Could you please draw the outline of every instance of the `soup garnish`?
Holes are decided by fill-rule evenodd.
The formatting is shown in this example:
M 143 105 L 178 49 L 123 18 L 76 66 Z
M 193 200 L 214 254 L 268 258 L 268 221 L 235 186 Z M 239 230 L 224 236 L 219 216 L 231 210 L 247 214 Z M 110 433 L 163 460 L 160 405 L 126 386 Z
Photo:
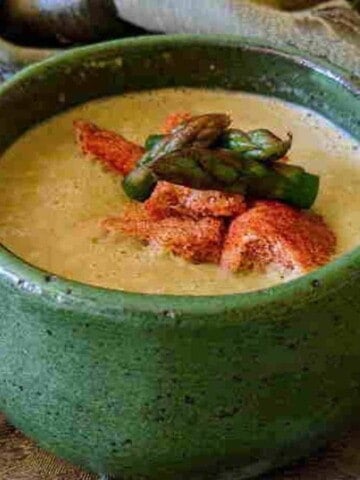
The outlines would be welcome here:
M 103 130 L 89 122 L 75 121 L 75 128 L 77 139 L 83 153 L 92 155 L 102 161 L 105 166 L 124 176 L 122 183 L 124 191 L 131 200 L 121 215 L 108 217 L 102 220 L 101 225 L 106 233 L 119 232 L 158 249 L 164 249 L 191 262 L 219 264 L 222 268 L 234 272 L 242 270 L 263 269 L 271 263 L 281 269 L 306 272 L 327 262 L 335 250 L 335 236 L 320 216 L 302 210 L 312 207 L 318 193 L 320 177 L 306 172 L 302 167 L 289 164 L 287 155 L 292 143 L 292 134 L 283 140 L 266 129 L 258 129 L 247 132 L 229 128 L 231 122 L 229 116 L 224 114 L 208 114 L 196 116 L 181 112 L 170 115 L 166 120 L 161 134 L 149 135 L 143 148 L 113 132 Z
M 291 134 L 283 141 L 267 129 L 259 129 L 248 132 L 227 128 L 231 122 L 228 116 L 219 114 L 208 114 L 184 119 L 180 118 L 182 122 L 167 135 L 151 135 L 144 144 L 147 150 L 137 163 L 136 167 L 125 177 L 122 183 L 124 190 L 129 197 L 135 200 L 144 201 L 150 196 L 158 180 L 165 180 L 173 183 L 204 190 L 217 190 L 234 193 L 246 193 L 251 196 L 265 198 L 278 199 L 302 208 L 309 208 L 314 202 L 318 192 L 319 180 L 317 176 L 306 173 L 302 167 L 274 163 L 283 158 L 291 147 L 292 139 Z

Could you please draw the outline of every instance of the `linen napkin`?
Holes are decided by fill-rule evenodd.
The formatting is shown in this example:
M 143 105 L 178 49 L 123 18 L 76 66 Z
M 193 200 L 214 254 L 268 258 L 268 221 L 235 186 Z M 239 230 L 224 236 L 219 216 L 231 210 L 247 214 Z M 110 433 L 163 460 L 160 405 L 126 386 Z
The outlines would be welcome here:
M 295 47 L 307 54 L 326 59 L 360 77 L 360 15 L 344 0 L 335 0 L 322 3 L 315 7 L 298 11 L 281 11 L 270 6 L 277 2 L 265 0 L 266 5 L 248 0 L 114 0 L 120 18 L 152 31 L 175 33 L 233 34 L 249 37 L 277 47 Z M 295 0 L 287 3 L 297 3 Z M 309 4 L 309 0 L 302 3 Z

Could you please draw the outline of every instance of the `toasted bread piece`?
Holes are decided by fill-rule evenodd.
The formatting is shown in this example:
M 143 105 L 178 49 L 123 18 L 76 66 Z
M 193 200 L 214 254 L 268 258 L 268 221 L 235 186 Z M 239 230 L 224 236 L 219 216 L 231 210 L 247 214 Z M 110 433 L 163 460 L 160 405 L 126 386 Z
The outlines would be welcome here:
M 300 273 L 304 273 L 326 263 L 334 252 L 336 241 L 335 236 L 320 216 L 307 212 L 300 211 L 282 203 L 274 201 L 257 201 L 255 205 L 242 215 L 232 221 L 225 242 L 221 259 L 221 266 L 226 269 L 235 272 L 242 270 L 253 269 L 263 270 L 268 264 L 274 264 L 284 270 L 291 270 Z
M 151 218 L 158 220 L 175 215 L 188 216 L 193 218 L 212 217 L 228 217 L 242 214 L 247 208 L 243 195 L 237 194 L 231 194 L 213 190 L 203 191 L 190 188 L 161 181 L 157 185 L 151 196 L 145 203 L 145 207 Z
M 185 217 L 171 217 L 165 218 L 159 221 L 152 219 L 147 212 L 143 205 L 131 205 L 121 216 L 109 217 L 102 221 L 102 227 L 108 232 L 120 232 L 135 238 L 156 248 L 161 247 L 191 262 L 200 263 L 200 262 L 219 263 L 224 236 L 224 224 L 222 220 L 209 217 L 205 217 L 198 220 Z
M 78 120 L 74 122 L 74 127 L 77 141 L 83 153 L 99 160 L 109 169 L 124 175 L 130 172 L 144 152 L 144 148 L 126 139 L 117 133 L 99 128 L 93 123 Z

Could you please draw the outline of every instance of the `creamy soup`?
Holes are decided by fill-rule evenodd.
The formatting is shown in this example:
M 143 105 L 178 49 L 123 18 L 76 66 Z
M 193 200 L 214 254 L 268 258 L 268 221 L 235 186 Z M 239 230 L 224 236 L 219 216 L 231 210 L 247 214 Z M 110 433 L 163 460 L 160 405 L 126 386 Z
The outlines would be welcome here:
M 79 152 L 75 143 L 72 124 L 74 119 L 85 119 L 96 123 L 101 127 L 115 130 L 131 140 L 142 143 L 148 134 L 156 132 L 169 112 L 188 110 L 195 114 L 211 112 L 227 112 L 232 115 L 234 125 L 246 129 L 266 127 L 283 137 L 289 129 L 295 135 L 290 162 L 304 166 L 310 172 L 321 176 L 321 189 L 313 210 L 323 215 L 337 236 L 337 256 L 360 244 L 360 170 L 359 145 L 342 131 L 315 113 L 281 101 L 248 94 L 209 90 L 185 89 L 166 89 L 125 95 L 90 102 L 53 118 L 28 132 L 3 155 L 0 161 L 0 241 L 9 249 L 32 264 L 60 276 L 97 286 L 138 292 L 201 295 L 224 294 L 260 289 L 289 279 L 272 270 L 265 273 L 240 273 L 236 275 L 223 272 L 215 265 L 195 265 L 166 253 L 155 252 L 134 240 L 120 236 L 105 236 L 99 226 L 99 220 L 108 215 L 119 214 L 128 200 L 122 192 L 118 175 L 106 173 L 97 162 L 90 161 Z

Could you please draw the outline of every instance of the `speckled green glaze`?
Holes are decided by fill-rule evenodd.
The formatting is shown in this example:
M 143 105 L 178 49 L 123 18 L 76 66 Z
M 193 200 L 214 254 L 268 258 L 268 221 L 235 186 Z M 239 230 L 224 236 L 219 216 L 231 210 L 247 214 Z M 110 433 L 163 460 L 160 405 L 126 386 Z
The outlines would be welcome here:
M 123 478 L 199 478 L 244 479 L 296 459 L 321 445 L 348 422 L 360 405 L 360 248 L 309 275 L 277 287 L 247 294 L 195 298 L 124 293 L 100 289 L 60 279 L 27 265 L 4 249 L 0 250 L 0 407 L 12 422 L 47 449 L 62 457 L 96 472 L 117 475 Z M 22 72 L 0 89 L 0 149 L 4 148 L 35 123 L 66 108 L 96 97 L 132 90 L 179 85 L 218 87 L 264 93 L 307 105 L 322 113 L 360 139 L 360 111 L 359 83 L 328 66 L 300 58 L 295 52 L 279 52 L 241 39 L 218 37 L 154 37 L 114 42 L 73 51 Z

